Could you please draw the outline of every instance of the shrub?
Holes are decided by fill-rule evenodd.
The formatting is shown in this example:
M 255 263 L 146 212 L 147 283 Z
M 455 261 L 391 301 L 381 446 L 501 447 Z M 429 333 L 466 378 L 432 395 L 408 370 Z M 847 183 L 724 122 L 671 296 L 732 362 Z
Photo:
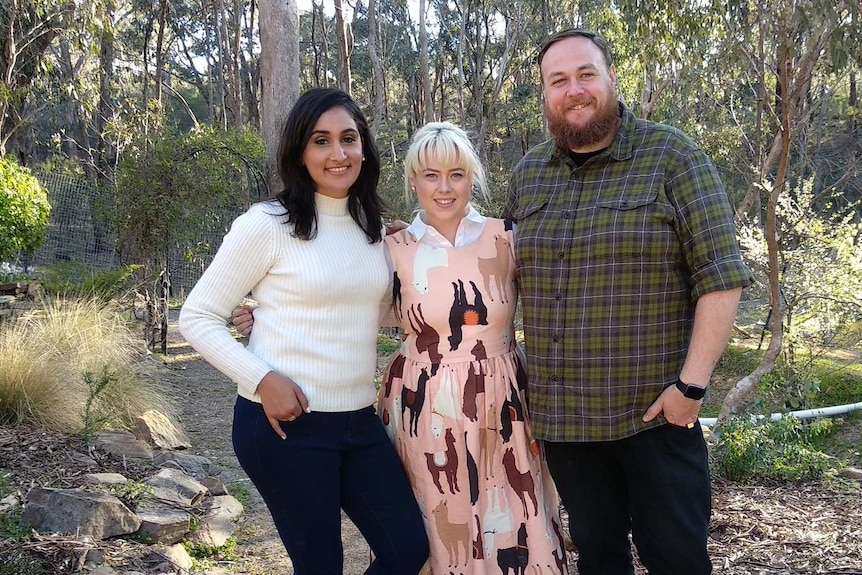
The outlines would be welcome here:
M 8 424 L 30 423 L 61 431 L 95 431 L 101 427 L 131 427 L 136 417 L 148 409 L 159 409 L 171 417 L 173 410 L 163 391 L 154 384 L 139 377 L 140 344 L 114 307 L 92 298 L 77 300 L 56 299 L 47 303 L 44 308 L 19 317 L 15 322 L 0 326 L 0 422 Z M 105 385 L 92 385 L 93 380 Z
M 744 417 L 731 418 L 720 427 L 720 440 L 713 451 L 716 473 L 728 479 L 741 482 L 758 479 L 786 481 L 798 481 L 819 478 L 830 466 L 830 457 L 817 449 L 822 439 L 832 433 L 833 425 L 830 419 L 817 420 L 814 424 L 806 426 L 791 415 L 774 422 L 766 419 L 754 420 Z
M 21 167 L 10 156 L 0 157 L 0 213 L 0 261 L 11 258 L 20 252 L 31 253 L 37 250 L 45 241 L 50 210 L 46 191 L 28 169 Z
M 104 302 L 122 299 L 135 290 L 134 274 L 143 266 L 137 265 L 125 265 L 121 267 L 91 272 L 82 261 L 57 261 L 45 267 L 40 274 L 43 288 L 46 294 L 68 298 L 94 298 Z

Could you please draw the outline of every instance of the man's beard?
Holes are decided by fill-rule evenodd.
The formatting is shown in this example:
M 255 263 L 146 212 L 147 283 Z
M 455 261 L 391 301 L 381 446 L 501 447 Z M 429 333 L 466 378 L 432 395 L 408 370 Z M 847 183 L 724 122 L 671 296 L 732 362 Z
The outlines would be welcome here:
M 618 103 L 612 100 L 606 106 L 597 110 L 597 114 L 586 126 L 578 127 L 570 125 L 565 117 L 565 111 L 551 110 L 546 107 L 546 114 L 550 132 L 554 136 L 557 146 L 565 151 L 574 150 L 592 146 L 601 142 L 616 128 L 619 116 Z

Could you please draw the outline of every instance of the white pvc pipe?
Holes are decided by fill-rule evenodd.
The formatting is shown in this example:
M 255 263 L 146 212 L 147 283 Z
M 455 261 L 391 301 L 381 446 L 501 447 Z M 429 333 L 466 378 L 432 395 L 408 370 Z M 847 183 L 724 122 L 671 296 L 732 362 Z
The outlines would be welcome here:
M 785 416 L 792 415 L 801 420 L 819 417 L 838 415 L 850 412 L 856 410 L 862 410 L 862 401 L 858 403 L 796 411 L 785 413 L 774 413 L 769 416 L 771 421 L 776 421 L 781 419 Z M 700 417 L 699 421 L 701 425 L 714 426 L 718 418 L 712 418 Z M 752 419 L 765 419 L 765 415 L 752 416 Z

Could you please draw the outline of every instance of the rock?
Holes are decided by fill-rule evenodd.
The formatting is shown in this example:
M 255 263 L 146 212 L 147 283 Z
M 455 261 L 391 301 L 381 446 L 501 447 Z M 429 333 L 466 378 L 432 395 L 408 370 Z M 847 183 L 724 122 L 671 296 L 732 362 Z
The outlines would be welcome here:
M 130 458 L 152 460 L 152 452 L 146 443 L 139 441 L 132 433 L 125 431 L 103 431 L 94 434 L 94 439 L 95 447 L 103 450 L 114 455 Z
M 105 556 L 104 552 L 102 550 L 94 548 L 87 548 L 80 551 L 79 561 L 78 562 L 79 568 L 88 571 L 92 571 L 96 569 L 104 562 Z M 110 573 L 114 571 L 109 571 L 105 573 Z
M 171 545 L 180 542 L 190 529 L 191 513 L 174 509 L 152 509 L 150 510 L 138 511 L 137 515 L 141 522 L 138 533 L 148 539 L 150 543 Z
M 70 459 L 75 462 L 88 468 L 98 467 L 98 464 L 89 456 L 79 452 L 71 452 L 70 455 Z
M 201 507 L 207 516 L 225 516 L 230 519 L 234 519 L 241 515 L 244 509 L 242 504 L 235 498 L 229 495 L 223 495 L 221 496 L 215 496 L 205 499 Z
M 151 554 L 144 559 L 148 563 L 159 563 L 159 559 L 163 560 L 157 569 L 159 573 L 165 573 L 161 569 L 168 566 L 163 564 L 167 562 L 174 571 L 186 575 L 190 572 L 192 565 L 192 559 L 184 547 L 180 544 L 176 544 L 169 547 L 161 546 L 155 546 Z
M 118 473 L 90 473 L 82 476 L 83 484 L 88 485 L 118 485 L 127 483 L 128 479 L 124 476 Z
M 38 487 L 30 490 L 21 518 L 21 522 L 41 532 L 91 536 L 95 539 L 103 539 L 114 536 L 134 533 L 140 527 L 140 520 L 116 497 L 101 493 L 92 493 L 77 489 L 54 489 Z
M 172 469 L 162 469 L 156 474 L 145 480 L 144 483 L 152 492 L 143 498 L 142 509 L 151 509 L 163 507 L 165 506 L 151 500 L 155 499 L 175 503 L 181 506 L 191 508 L 196 507 L 207 493 L 207 488 L 191 477 L 180 471 Z
M 135 427 L 133 433 L 139 440 L 150 442 L 162 449 L 169 450 L 190 448 L 191 444 L 185 433 L 179 429 L 161 412 L 154 410 L 148 410 L 136 419 Z
M 11 511 L 17 510 L 21 505 L 21 503 L 17 496 L 13 494 L 7 496 L 0 500 L 0 513 L 7 513 Z
M 843 469 L 839 471 L 839 475 L 852 479 L 859 481 L 862 481 L 862 469 L 852 467 L 848 467 Z
M 97 567 L 90 572 L 90 575 L 119 575 L 112 567 L 106 565 L 102 565 Z M 129 575 L 127 572 L 125 575 Z
M 154 462 L 161 467 L 179 470 L 196 478 L 202 478 L 208 476 L 212 464 L 206 457 L 194 455 L 172 452 L 159 452 L 154 455 Z
M 206 498 L 201 506 L 204 515 L 200 519 L 201 523 L 200 528 L 189 536 L 190 541 L 196 544 L 217 547 L 222 547 L 233 534 L 233 520 L 241 514 L 243 510 L 242 504 L 230 495 Z
M 215 477 L 207 476 L 199 479 L 199 482 L 207 488 L 212 496 L 229 495 L 229 492 L 221 480 Z

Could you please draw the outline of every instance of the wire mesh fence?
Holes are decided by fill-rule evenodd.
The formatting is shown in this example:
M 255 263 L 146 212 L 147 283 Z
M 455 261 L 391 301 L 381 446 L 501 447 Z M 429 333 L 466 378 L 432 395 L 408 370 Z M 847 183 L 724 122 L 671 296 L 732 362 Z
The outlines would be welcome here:
M 118 267 L 122 264 L 134 264 L 143 262 L 122 261 L 117 228 L 113 219 L 114 196 L 83 178 L 63 173 L 38 172 L 33 173 L 47 190 L 51 209 L 47 239 L 41 249 L 29 256 L 20 256 L 18 264 L 26 270 L 38 272 L 42 268 L 55 265 L 74 264 L 92 273 Z M 206 225 L 200 226 L 195 222 L 185 222 L 186 227 L 200 230 L 193 234 L 193 239 L 173 242 L 167 258 L 167 268 L 171 289 L 170 297 L 182 300 L 197 281 L 211 260 L 234 219 L 243 212 L 240 190 L 237 190 L 236 201 L 217 204 L 208 215 Z
M 36 176 L 46 188 L 52 208 L 47 239 L 43 247 L 29 258 L 21 257 L 20 262 L 23 266 L 36 269 L 65 262 L 80 264 L 91 272 L 115 268 L 124 263 L 141 263 L 121 261 L 117 230 L 112 218 L 114 197 L 107 197 L 83 178 L 61 173 L 37 172 Z M 174 243 L 168 255 L 167 262 L 171 298 L 182 302 L 209 264 L 233 220 L 242 213 L 241 191 L 237 190 L 236 201 L 216 205 L 208 215 L 206 225 L 186 222 L 198 230 L 191 240 Z M 743 297 L 738 314 L 738 325 L 753 332 L 763 330 L 769 303 L 757 289 L 749 288 Z

